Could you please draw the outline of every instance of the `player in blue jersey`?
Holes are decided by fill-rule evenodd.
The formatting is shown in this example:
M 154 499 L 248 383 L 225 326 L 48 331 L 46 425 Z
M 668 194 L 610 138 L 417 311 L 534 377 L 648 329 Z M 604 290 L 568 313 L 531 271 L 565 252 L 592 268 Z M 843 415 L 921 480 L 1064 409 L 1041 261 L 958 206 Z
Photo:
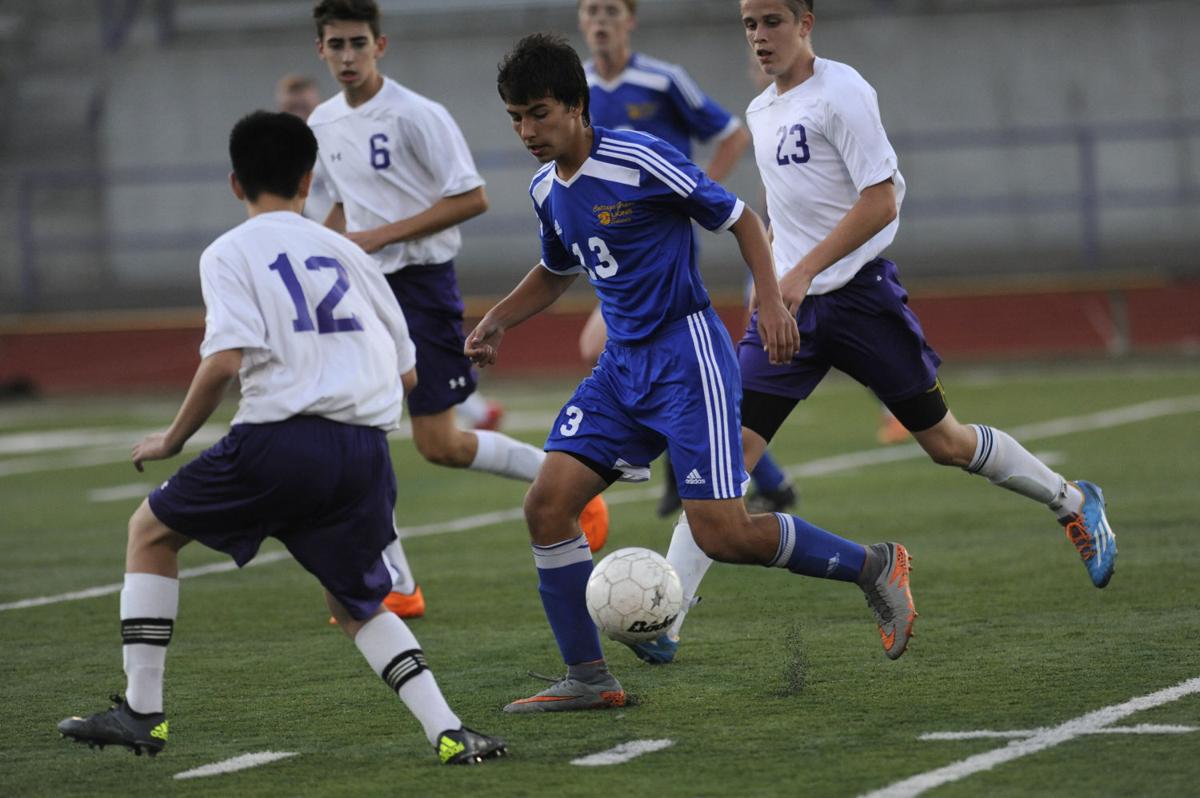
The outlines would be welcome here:
M 633 51 L 630 38 L 636 26 L 637 0 L 578 0 L 578 24 L 592 57 L 583 64 L 590 89 L 590 114 L 594 125 L 607 128 L 641 130 L 665 140 L 690 159 L 693 140 L 715 143 L 705 171 L 713 181 L 722 182 L 730 174 L 751 140 L 741 121 L 705 94 L 683 68 Z M 756 490 L 747 499 L 747 505 L 761 512 L 782 511 L 795 504 L 796 494 L 785 474 L 766 451 L 751 475 Z M 580 336 L 580 353 L 586 363 L 594 364 L 605 343 L 605 324 L 598 307 L 590 315 Z M 664 458 L 666 483 L 656 511 L 662 517 L 681 507 L 669 460 Z
M 521 142 L 543 166 L 529 187 L 541 233 L 542 259 L 508 296 L 491 309 L 468 337 L 465 351 L 480 367 L 495 363 L 505 331 L 548 307 L 583 273 L 600 298 L 610 337 L 597 365 L 561 410 L 546 443 L 547 458 L 524 502 L 544 609 L 567 668 L 566 676 L 538 694 L 509 703 L 504 711 L 517 713 L 602 708 L 624 705 L 625 691 L 605 665 L 597 630 L 586 609 L 585 588 L 593 558 L 575 522 L 579 509 L 619 478 L 646 479 L 650 462 L 667 449 L 677 469 L 678 487 L 701 549 L 718 561 L 786 568 L 794 573 L 858 583 L 875 613 L 889 657 L 899 657 L 907 644 L 915 614 L 908 585 L 908 556 L 903 546 L 890 542 L 865 547 L 783 513 L 748 516 L 742 498 L 743 469 L 739 412 L 740 382 L 731 341 L 711 306 L 695 261 L 692 219 L 709 230 L 733 233 L 758 289 L 757 326 L 769 361 L 786 363 L 800 344 L 797 328 L 773 278 L 769 244 L 758 216 L 664 141 L 642 133 L 590 127 L 586 78 L 576 52 L 557 36 L 536 33 L 521 40 L 501 61 L 497 87 Z
M 415 351 L 403 313 L 386 294 L 386 282 L 371 259 L 349 240 L 299 215 L 311 183 L 318 142 L 304 122 L 290 114 L 259 111 L 239 120 L 229 136 L 233 191 L 250 218 L 216 240 L 200 257 L 200 276 L 207 313 L 201 365 L 169 430 L 147 436 L 132 448 L 134 466 L 175 456 L 218 407 L 231 384 L 240 382 L 241 399 L 229 433 L 152 492 L 129 520 L 126 571 L 119 604 L 127 691 L 108 711 L 63 720 L 57 727 L 63 735 L 91 745 L 121 745 L 154 756 L 166 746 L 169 725 L 163 707 L 163 669 L 179 605 L 178 552 L 194 540 L 231 556 L 240 567 L 251 561 L 267 536 L 278 538 L 324 588 L 328 606 L 366 660 L 414 714 L 443 764 L 470 764 L 505 753 L 504 741 L 467 730 L 443 698 L 417 641 L 404 622 L 381 606 L 393 583 L 382 554 L 394 536 L 392 516 L 397 490 L 386 435 L 399 424 L 403 398 L 416 384 Z

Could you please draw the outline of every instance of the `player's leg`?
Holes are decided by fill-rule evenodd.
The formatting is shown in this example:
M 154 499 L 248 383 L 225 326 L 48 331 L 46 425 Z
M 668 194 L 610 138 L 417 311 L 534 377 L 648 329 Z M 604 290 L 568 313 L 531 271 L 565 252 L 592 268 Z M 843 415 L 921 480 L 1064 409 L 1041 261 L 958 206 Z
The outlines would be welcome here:
M 192 539 L 170 529 L 155 516 L 146 500 L 142 502 L 129 521 L 125 580 L 120 602 L 123 660 L 127 683 L 124 697 L 114 695 L 111 709 L 84 718 L 76 716 L 58 723 L 60 734 L 90 745 L 122 745 L 140 754 L 144 751 L 153 757 L 166 746 L 168 726 L 163 707 L 163 682 L 167 647 L 171 639 L 178 610 L 179 585 L 177 552 Z
M 395 537 L 393 516 L 396 497 L 396 486 L 385 433 L 378 429 L 324 423 L 312 436 L 329 463 L 313 466 L 313 483 L 330 483 L 328 487 L 309 486 L 311 493 L 320 494 L 298 517 L 289 518 L 276 534 L 298 563 L 315 576 L 324 588 L 330 611 L 373 669 L 398 696 L 422 726 L 426 737 L 444 764 L 464 764 L 504 753 L 504 742 L 466 729 L 446 702 L 428 666 L 419 643 L 405 623 L 381 604 L 392 584 L 392 576 L 381 554 Z
M 767 450 L 768 444 L 798 402 L 812 392 L 828 371 L 829 367 L 815 343 L 815 301 L 802 304 L 798 320 L 801 331 L 802 351 L 785 370 L 770 364 L 757 331 L 757 316 L 752 315 L 746 331 L 737 348 L 738 368 L 743 387 L 740 410 L 742 425 L 740 432 L 744 466 L 753 472 Z M 669 631 L 651 646 L 644 645 L 637 653 L 648 662 L 670 662 L 677 647 L 683 625 L 690 611 L 699 601 L 697 592 L 712 560 L 695 544 L 686 513 L 679 517 L 673 531 L 667 558 L 679 575 L 683 591 L 682 609 Z
M 750 471 L 754 492 L 746 496 L 746 506 L 750 513 L 782 512 L 795 505 L 797 498 L 795 487 L 769 451 L 764 451 Z
M 505 412 L 502 404 L 497 400 L 484 397 L 478 389 L 472 393 L 458 405 L 457 414 L 460 421 L 468 428 L 494 431 L 499 429 Z
M 616 479 L 615 473 L 606 478 L 599 473 L 601 466 L 578 455 L 551 450 L 544 467 L 526 495 L 525 514 L 529 530 L 543 607 L 566 667 L 566 675 L 541 692 L 505 705 L 504 712 L 519 713 L 609 708 L 625 705 L 625 694 L 620 684 L 607 669 L 596 628 L 587 610 L 585 597 L 587 581 L 592 571 L 593 559 L 585 537 L 579 530 L 576 519 L 584 506 Z
M 1115 536 L 1107 520 L 1102 490 L 1090 482 L 1071 482 L 1044 464 L 1004 430 L 980 424 L 962 425 L 947 408 L 944 416 L 933 427 L 912 430 L 914 437 L 935 463 L 962 468 L 970 474 L 978 474 L 994 484 L 1044 505 L 1054 514 L 1077 550 L 1095 586 L 1101 588 L 1106 586 L 1114 572 L 1117 549 Z
M 427 739 L 443 764 L 471 764 L 506 754 L 505 740 L 485 735 L 465 727 L 446 701 L 428 664 L 419 643 L 405 623 L 381 605 L 366 620 L 360 620 L 327 589 L 326 600 L 331 612 L 374 671 L 397 695 L 421 725 Z
M 836 331 L 830 357 L 838 367 L 872 389 L 936 463 L 955 466 L 987 478 L 990 482 L 1046 505 L 1065 528 L 1097 587 L 1104 587 L 1112 576 L 1117 552 L 1115 537 L 1105 516 L 1103 496 L 1098 487 L 1086 482 L 1071 483 L 1042 463 L 1006 432 L 983 425 L 962 425 L 950 413 L 936 371 L 942 360 L 926 341 L 919 321 L 907 304 L 907 294 L 899 282 L 895 265 L 882 257 L 867 265 L 851 283 L 832 294 L 826 308 L 828 328 Z

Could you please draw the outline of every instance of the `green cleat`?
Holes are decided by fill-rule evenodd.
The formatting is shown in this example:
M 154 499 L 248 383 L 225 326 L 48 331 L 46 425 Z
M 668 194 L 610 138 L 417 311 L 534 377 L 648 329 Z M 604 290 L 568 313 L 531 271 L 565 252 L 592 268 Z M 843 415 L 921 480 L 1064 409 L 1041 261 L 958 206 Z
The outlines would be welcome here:
M 126 746 L 139 756 L 144 752 L 153 757 L 165 748 L 168 735 L 168 722 L 163 713 L 153 713 L 136 717 L 120 695 L 112 695 L 113 706 L 108 710 L 83 718 L 75 716 L 60 721 L 57 728 L 63 736 L 93 747 L 103 747 L 110 744 Z

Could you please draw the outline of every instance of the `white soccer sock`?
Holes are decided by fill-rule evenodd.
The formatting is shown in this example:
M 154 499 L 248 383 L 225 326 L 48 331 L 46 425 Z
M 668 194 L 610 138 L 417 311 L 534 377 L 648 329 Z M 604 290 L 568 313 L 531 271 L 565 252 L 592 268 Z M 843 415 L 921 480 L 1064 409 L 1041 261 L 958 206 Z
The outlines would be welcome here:
M 353 641 L 375 672 L 393 689 L 420 723 L 430 744 L 436 744 L 438 735 L 443 731 L 459 729 L 463 724 L 446 702 L 431 671 L 427 667 L 424 656 L 415 637 L 403 621 L 391 613 L 384 612 L 377 615 L 364 624 Z
M 976 450 L 971 462 L 965 470 L 982 475 L 994 484 L 1047 505 L 1060 517 L 1079 511 L 1084 497 L 1077 489 L 1031 454 L 1007 433 L 985 425 L 971 424 L 977 436 Z
M 546 455 L 542 450 L 498 432 L 477 430 L 473 432 L 478 441 L 477 453 L 469 468 L 475 470 L 530 482 L 534 480 Z
M 675 569 L 679 576 L 683 590 L 683 600 L 680 612 L 667 634 L 673 639 L 678 639 L 686 615 L 695 602 L 695 594 L 706 572 L 713 561 L 700 548 L 694 540 L 686 514 L 681 514 L 673 532 L 666 559 Z
M 163 679 L 167 646 L 171 638 L 178 609 L 179 579 L 144 573 L 126 573 L 120 597 L 120 614 L 122 629 L 124 670 L 127 676 L 126 704 L 138 713 L 158 713 L 163 711 Z
M 401 593 L 410 594 L 416 590 L 416 583 L 408 564 L 406 556 L 398 535 L 384 550 L 383 555 L 384 563 L 392 577 L 393 584 L 392 591 Z
M 488 410 L 488 403 L 479 392 L 475 391 L 462 402 L 456 406 L 456 416 L 463 422 L 466 427 L 473 427 L 486 417 Z

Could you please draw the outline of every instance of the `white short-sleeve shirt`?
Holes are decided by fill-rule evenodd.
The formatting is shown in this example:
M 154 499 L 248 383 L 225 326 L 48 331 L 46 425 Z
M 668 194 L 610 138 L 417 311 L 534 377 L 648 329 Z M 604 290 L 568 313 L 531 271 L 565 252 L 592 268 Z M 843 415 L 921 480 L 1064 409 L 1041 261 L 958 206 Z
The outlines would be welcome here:
M 852 66 L 817 57 L 813 76 L 781 95 L 773 84 L 749 104 L 746 120 L 753 138 L 755 157 L 766 192 L 776 270 L 782 277 L 832 231 L 857 201 L 863 189 L 890 179 L 894 181 L 897 209 L 903 200 L 905 187 L 896 156 L 883 128 L 875 91 Z M 808 289 L 810 294 L 826 294 L 847 284 L 862 266 L 879 256 L 894 239 L 898 228 L 898 217 L 867 242 L 819 274 Z
M 348 239 L 295 213 L 284 211 L 259 214 L 219 237 L 201 255 L 200 272 L 206 315 L 201 357 L 232 349 L 242 349 L 241 400 L 233 423 L 270 423 L 303 414 L 321 416 L 344 423 L 388 429 L 396 428 L 401 417 L 403 393 L 399 375 L 415 367 L 415 351 L 404 316 L 373 260 Z
M 462 194 L 484 185 L 461 131 L 445 107 L 385 77 L 381 90 L 367 102 L 351 109 L 341 92 L 318 106 L 307 120 L 318 141 L 320 170 L 333 201 L 343 203 L 348 232 L 370 229 L 418 215 L 443 198 Z M 461 234 L 455 226 L 420 239 L 389 245 L 373 255 L 383 273 L 391 273 L 411 264 L 443 263 L 455 257 L 461 247 Z

